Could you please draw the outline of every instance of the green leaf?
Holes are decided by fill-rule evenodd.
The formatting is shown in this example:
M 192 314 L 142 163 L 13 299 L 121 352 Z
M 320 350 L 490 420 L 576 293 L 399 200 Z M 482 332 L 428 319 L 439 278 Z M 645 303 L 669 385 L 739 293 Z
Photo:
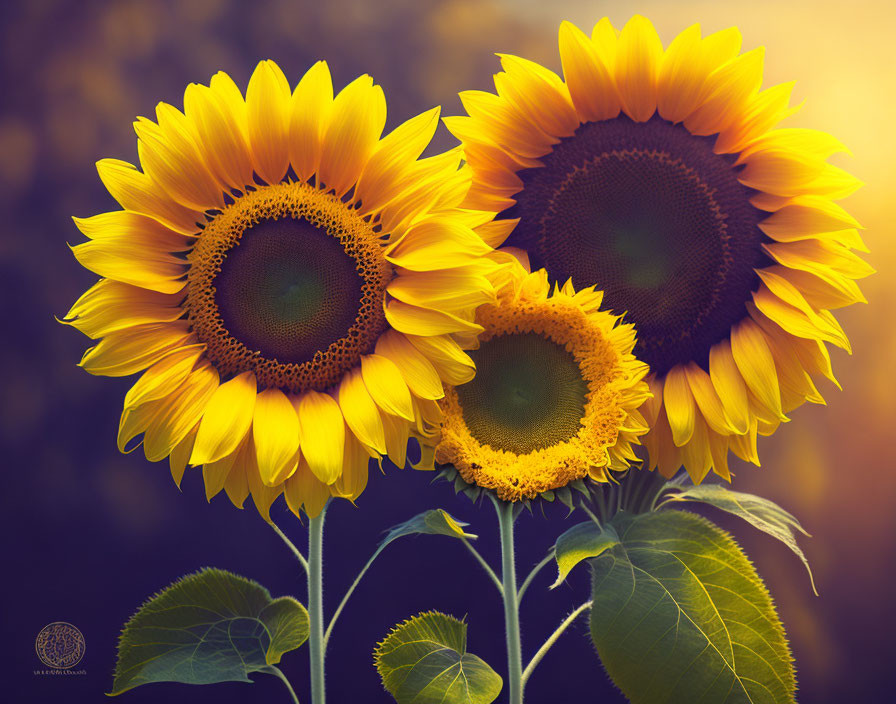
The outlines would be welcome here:
M 802 561 L 808 573 L 813 592 L 817 595 L 814 579 L 808 560 L 796 541 L 796 531 L 809 536 L 794 516 L 770 500 L 751 494 L 732 491 L 719 484 L 704 484 L 697 486 L 684 487 L 666 496 L 666 501 L 683 501 L 700 502 L 727 512 L 744 520 L 760 530 L 781 541 Z
M 731 537 L 706 519 L 683 511 L 664 511 L 639 515 L 617 514 L 613 521 L 622 542 L 592 561 L 593 573 L 592 639 L 609 675 L 634 704 L 654 704 L 658 702 L 700 702 L 716 704 L 780 704 L 794 701 L 795 677 L 786 637 L 768 593 L 752 565 Z
M 479 657 L 466 652 L 466 623 L 439 612 L 426 612 L 418 615 L 396 626 L 374 651 L 375 663 L 385 687 L 400 704 L 491 704 L 502 690 L 503 679 Z
M 378 548 L 378 552 L 391 542 L 403 536 L 415 534 L 425 534 L 444 535 L 457 538 L 476 539 L 478 536 L 464 532 L 463 528 L 468 525 L 455 519 L 442 509 L 432 509 L 419 514 L 404 522 L 393 527 L 381 542 Z
M 196 573 L 185 576 L 148 600 L 126 624 L 119 641 L 119 650 L 111 695 L 116 695 L 140 685 L 153 682 L 178 682 L 192 684 L 206 684 L 225 681 L 251 682 L 247 674 L 268 669 L 279 662 L 283 654 L 302 645 L 309 635 L 308 614 L 304 606 L 290 596 L 272 599 L 268 591 L 258 583 L 219 569 L 204 569 Z
M 619 538 L 614 528 L 610 524 L 603 529 L 593 521 L 586 521 L 571 528 L 559 536 L 554 547 L 554 553 L 558 568 L 558 577 L 550 588 L 555 588 L 563 582 L 574 567 L 585 559 L 597 557 L 611 547 L 619 543 Z

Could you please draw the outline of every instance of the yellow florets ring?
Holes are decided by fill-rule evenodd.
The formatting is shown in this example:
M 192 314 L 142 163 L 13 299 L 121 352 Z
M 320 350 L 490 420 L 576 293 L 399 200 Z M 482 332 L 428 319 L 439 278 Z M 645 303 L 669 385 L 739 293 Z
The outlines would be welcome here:
M 470 353 L 477 365 L 477 377 L 470 383 L 448 390 L 440 403 L 444 416 L 441 437 L 436 450 L 436 463 L 453 465 L 465 481 L 494 491 L 500 499 L 511 501 L 530 499 L 588 476 L 606 481 L 606 470 L 621 468 L 643 421 L 634 409 L 647 394 L 643 379 L 647 368 L 630 354 L 635 339 L 631 326 L 617 325 L 618 317 L 596 310 L 601 298 L 591 290 L 582 291 L 591 298 L 557 291 L 548 298 L 546 281 L 535 290 L 480 308 L 477 320 L 484 328 L 478 349 Z M 529 283 L 538 282 L 540 274 L 534 274 Z

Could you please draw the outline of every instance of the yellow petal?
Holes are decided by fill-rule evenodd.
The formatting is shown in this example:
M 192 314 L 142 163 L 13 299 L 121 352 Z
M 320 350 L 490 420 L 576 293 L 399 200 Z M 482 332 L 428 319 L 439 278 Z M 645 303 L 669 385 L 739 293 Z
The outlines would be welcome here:
M 725 410 L 726 415 L 736 434 L 746 433 L 749 427 L 749 408 L 746 384 L 734 360 L 729 340 L 724 340 L 711 347 L 709 357 L 710 377 L 714 388 Z
M 344 463 L 343 470 L 339 478 L 330 487 L 330 494 L 341 496 L 353 501 L 363 492 L 367 485 L 370 456 L 361 444 L 351 433 L 347 433 L 344 455 Z
M 185 283 L 182 278 L 186 272 L 186 263 L 183 258 L 175 256 L 172 252 L 184 252 L 190 247 L 186 238 L 169 230 L 156 220 L 146 216 L 125 211 L 115 211 L 83 219 L 73 218 L 76 225 L 91 241 L 71 247 L 74 255 L 82 266 L 102 276 L 125 283 L 166 294 L 174 294 L 181 290 Z
M 390 300 L 386 306 L 385 313 L 387 320 L 392 327 L 401 332 L 409 334 L 429 336 L 466 332 L 477 335 L 483 328 L 467 319 L 445 312 L 409 305 L 398 300 Z
M 117 331 L 143 324 L 173 322 L 185 313 L 180 306 L 185 294 L 183 290 L 173 294 L 164 294 L 109 279 L 103 279 L 86 291 L 75 303 L 61 321 L 74 327 L 87 336 L 95 339 Z
M 787 242 L 811 238 L 817 234 L 860 228 L 860 223 L 842 208 L 828 199 L 819 197 L 803 196 L 794 199 L 759 223 L 760 229 L 772 238 L 781 242 Z
M 289 165 L 289 134 L 292 91 L 286 78 L 277 64 L 269 59 L 258 64 L 250 79 L 247 89 L 246 97 L 248 135 L 256 173 L 269 184 L 278 183 L 286 173 Z
M 257 472 L 256 464 L 254 460 L 255 451 L 251 439 L 251 435 L 247 434 L 245 441 L 239 449 L 234 464 L 225 480 L 224 489 L 228 497 L 235 507 L 242 509 L 245 499 L 250 495 L 247 473 L 250 462 L 254 471 Z
M 257 388 L 255 375 L 251 372 L 245 372 L 220 385 L 210 400 L 202 419 L 190 461 L 194 465 L 213 463 L 234 453 L 245 437 L 252 425 Z
M 171 105 L 160 102 L 156 109 L 158 124 L 144 118 L 138 118 L 134 125 L 138 138 L 138 153 L 142 168 L 152 181 L 163 189 L 171 199 L 186 207 L 199 211 L 223 207 L 224 203 L 221 185 L 206 165 L 198 151 L 188 123 L 183 114 Z
M 749 432 L 743 435 L 730 436 L 729 441 L 729 448 L 741 459 L 754 464 L 760 466 L 757 449 L 757 422 L 754 420 L 751 425 Z
M 494 78 L 497 91 L 518 112 L 548 135 L 555 138 L 571 136 L 579 124 L 579 119 L 569 94 L 568 88 L 554 72 L 532 61 L 508 54 L 499 54 L 504 72 L 498 73 Z
M 375 354 L 361 356 L 361 363 L 362 374 L 365 385 L 374 401 L 386 412 L 413 422 L 414 418 L 413 407 L 408 387 L 395 363 L 383 356 Z
M 710 135 L 721 131 L 734 122 L 761 87 L 764 55 L 764 47 L 759 47 L 735 58 L 720 67 L 707 78 L 706 85 L 710 91 L 702 104 L 684 120 L 684 126 L 694 135 Z
M 748 388 L 756 397 L 759 402 L 781 420 L 786 420 L 782 410 L 780 392 L 773 356 L 762 331 L 752 320 L 746 319 L 736 324 L 732 329 L 731 336 L 732 353 L 736 364 Z
M 213 462 L 203 464 L 202 471 L 206 494 L 207 501 L 211 501 L 211 499 L 223 490 L 227 482 L 227 478 L 233 469 L 236 462 L 239 457 L 239 445 L 235 450 L 229 454 Z M 246 436 L 244 434 L 240 440 L 245 440 Z
M 827 335 L 823 338 L 846 349 L 849 344 L 839 325 L 830 325 L 829 321 L 821 310 L 817 312 L 806 300 L 797 288 L 785 277 L 769 269 L 756 270 L 763 285 L 775 296 L 799 311 L 821 331 Z
M 219 375 L 212 365 L 206 363 L 197 367 L 174 393 L 159 402 L 160 410 L 151 420 L 144 436 L 144 449 L 147 459 L 154 462 L 165 458 L 193 428 L 200 419 L 209 400 L 219 383 Z
M 334 99 L 330 120 L 323 144 L 318 175 L 327 190 L 334 190 L 337 196 L 341 197 L 355 185 L 381 135 L 386 119 L 386 104 L 382 89 L 374 85 L 371 76 L 363 75 L 356 79 L 343 89 Z
M 319 165 L 322 146 L 322 139 L 327 129 L 333 101 L 333 86 L 329 69 L 326 61 L 317 61 L 306 73 L 300 81 L 292 95 L 290 124 L 289 129 L 289 148 L 290 160 L 296 173 L 302 181 L 307 181 L 316 171 Z
M 400 125 L 376 145 L 359 178 L 354 197 L 362 202 L 362 212 L 369 213 L 379 209 L 401 193 L 411 183 L 414 173 L 412 166 L 429 144 L 438 125 L 440 109 L 434 108 L 411 119 Z
M 695 108 L 707 75 L 701 60 L 701 36 L 699 24 L 694 24 L 676 36 L 664 53 L 658 70 L 657 108 L 660 115 L 669 122 L 679 122 L 689 115 Z
M 728 464 L 728 458 L 729 440 L 725 436 L 712 432 L 708 432 L 708 439 L 710 454 L 714 473 L 731 482 L 731 476 Z
M 738 180 L 745 186 L 776 195 L 787 196 L 801 195 L 801 187 L 820 175 L 825 165 L 823 160 L 811 155 L 775 150 L 756 152 L 748 158 L 745 166 L 738 176 Z
M 376 343 L 375 352 L 393 362 L 400 371 L 411 392 L 419 398 L 431 400 L 440 399 L 445 395 L 438 372 L 432 363 L 406 339 L 404 335 L 391 329 L 381 336 Z
M 97 344 L 86 351 L 79 364 L 83 368 L 91 374 L 105 376 L 127 376 L 149 367 L 175 348 L 192 344 L 196 341 L 185 321 L 170 323 L 141 325 L 108 335 Z
M 254 503 L 259 513 L 264 520 L 270 522 L 270 507 L 284 490 L 284 482 L 278 483 L 275 487 L 267 486 L 262 480 L 257 461 L 257 452 L 250 434 L 244 446 L 247 451 L 239 457 L 238 463 L 244 467 L 245 478 Z M 235 472 L 231 471 L 230 476 L 234 476 Z M 227 483 L 224 488 L 227 489 Z
M 340 407 L 346 423 L 356 437 L 366 445 L 382 455 L 386 453 L 385 438 L 382 420 L 380 411 L 368 392 L 359 369 L 353 369 L 346 373 L 340 384 L 338 394 Z
M 401 470 L 405 467 L 407 460 L 407 447 L 410 435 L 410 427 L 408 423 L 402 419 L 390 414 L 384 414 L 383 418 L 388 456 L 390 460 L 394 464 Z
M 591 38 L 598 53 L 598 56 L 611 73 L 615 70 L 618 50 L 618 32 L 606 16 L 596 23 L 592 31 Z
M 416 271 L 429 271 L 460 266 L 471 263 L 491 251 L 490 247 L 470 228 L 449 217 L 429 217 L 417 224 L 399 241 L 386 250 L 386 259 L 400 267 Z
M 636 122 L 648 121 L 655 111 L 657 104 L 657 72 L 663 52 L 662 44 L 652 24 L 644 16 L 634 15 L 622 30 L 619 36 L 615 74 L 623 111 Z
M 737 432 L 733 425 L 729 422 L 722 403 L 713 386 L 710 376 L 694 362 L 690 362 L 685 368 L 688 384 L 700 412 L 711 432 L 726 434 L 731 434 Z
M 129 409 L 148 402 L 164 398 L 177 389 L 191 371 L 204 350 L 206 345 L 193 345 L 185 347 L 177 348 L 166 355 L 147 370 L 128 392 L 125 397 L 124 408 Z
M 195 141 L 203 159 L 219 182 L 241 191 L 253 183 L 253 168 L 251 156 L 246 138 L 227 99 L 212 88 L 196 84 L 190 84 L 185 91 L 184 104 L 185 115 L 190 123 Z
M 328 485 L 316 477 L 303 457 L 296 471 L 287 481 L 285 485 L 285 497 L 290 510 L 297 516 L 301 517 L 300 511 L 304 510 L 310 519 L 317 517 L 323 509 L 331 495 Z
M 784 118 L 797 111 L 798 107 L 788 107 L 795 81 L 770 87 L 760 92 L 749 100 L 746 107 L 742 109 L 740 117 L 725 128 L 717 138 L 714 149 L 718 153 L 736 153 L 748 145 L 755 138 L 766 133 Z
M 664 384 L 663 395 L 664 406 L 672 433 L 674 444 L 679 447 L 685 445 L 691 438 L 694 432 L 695 416 L 695 403 L 689 387 L 687 377 L 683 368 L 676 366 L 667 373 Z
M 131 164 L 117 159 L 104 159 L 97 162 L 96 167 L 101 180 L 114 199 L 125 209 L 152 217 L 173 230 L 182 234 L 195 235 L 199 233 L 198 223 L 206 221 L 201 213 L 180 204 L 170 198 L 161 187 L 155 184 L 149 176 L 139 171 Z
M 676 446 L 664 405 L 660 412 L 652 432 L 657 436 L 655 443 L 657 448 L 655 463 L 658 470 L 664 477 L 671 478 L 676 474 L 682 465 L 681 450 Z
M 405 338 L 427 358 L 437 370 L 442 380 L 446 383 L 452 385 L 459 385 L 469 381 L 475 376 L 475 366 L 472 360 L 461 348 L 456 342 L 447 336 L 438 336 L 430 337 L 406 334 Z
M 283 392 L 275 388 L 270 388 L 257 393 L 252 422 L 252 430 L 259 476 L 262 482 L 268 486 L 274 486 L 280 483 L 295 469 L 300 436 L 299 420 L 291 402 Z
M 494 302 L 495 296 L 492 286 L 485 275 L 459 268 L 450 270 L 420 273 L 410 272 L 394 278 L 386 288 L 389 295 L 408 304 L 451 312 L 456 312 L 475 308 L 484 303 Z
M 559 31 L 559 46 L 565 81 L 581 122 L 596 121 L 615 118 L 621 109 L 621 102 L 613 79 L 608 69 L 600 59 L 596 48 L 590 38 L 569 21 L 563 21 Z
M 712 460 L 708 437 L 709 431 L 702 417 L 698 416 L 695 419 L 694 430 L 691 438 L 681 449 L 682 460 L 690 478 L 694 484 L 700 484 L 708 473 L 712 464 Z
M 303 393 L 296 404 L 301 427 L 301 441 L 302 455 L 314 476 L 326 484 L 332 484 L 342 471 L 343 461 L 345 429 L 345 421 L 337 401 L 329 394 L 310 390 Z
M 172 450 L 169 456 L 169 465 L 171 474 L 176 486 L 180 489 L 183 477 L 193 445 L 198 427 L 198 423 Z

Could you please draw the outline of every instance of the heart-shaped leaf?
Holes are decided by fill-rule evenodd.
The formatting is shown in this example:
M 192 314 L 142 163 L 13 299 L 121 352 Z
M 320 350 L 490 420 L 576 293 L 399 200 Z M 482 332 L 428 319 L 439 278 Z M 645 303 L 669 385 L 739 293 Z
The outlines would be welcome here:
M 302 645 L 309 634 L 308 614 L 304 606 L 290 596 L 272 599 L 267 589 L 255 582 L 219 569 L 204 569 L 180 579 L 147 601 L 127 623 L 119 640 L 119 652 L 111 695 L 116 695 L 140 685 L 153 682 L 178 682 L 192 684 L 206 684 L 225 681 L 251 682 L 250 673 L 266 670 L 279 662 L 283 654 Z
M 621 542 L 592 561 L 593 574 L 592 638 L 608 673 L 633 704 L 653 704 L 657 702 L 710 702 L 721 704 L 782 704 L 794 701 L 795 679 L 787 640 L 770 598 L 755 569 L 731 537 L 709 521 L 684 511 L 663 511 L 641 515 L 617 514 L 613 521 Z
M 489 704 L 495 700 L 503 686 L 502 678 L 479 657 L 466 652 L 466 623 L 439 612 L 426 612 L 418 615 L 398 625 L 377 647 L 374 653 L 376 665 L 385 687 L 400 704 Z

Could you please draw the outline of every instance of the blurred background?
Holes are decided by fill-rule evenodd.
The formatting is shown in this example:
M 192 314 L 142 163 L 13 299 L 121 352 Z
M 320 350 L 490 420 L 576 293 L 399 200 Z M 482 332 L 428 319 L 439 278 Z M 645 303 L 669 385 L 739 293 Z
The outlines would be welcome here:
M 804 406 L 774 438 L 760 439 L 761 468 L 737 465 L 736 488 L 768 496 L 796 514 L 814 537 L 802 540 L 822 596 L 815 598 L 799 563 L 781 544 L 728 521 L 766 578 L 793 644 L 802 702 L 892 702 L 891 645 L 896 603 L 891 595 L 896 569 L 896 475 L 890 450 L 896 407 L 894 387 L 896 283 L 892 277 L 896 246 L 888 237 L 896 214 L 896 141 L 894 135 L 896 69 L 891 38 L 896 12 L 890 2 L 661 0 L 634 2 L 499 0 L 262 1 L 74 2 L 2 3 L 0 121 L 0 288 L 3 311 L 0 441 L 2 445 L 3 623 L 5 702 L 97 702 L 110 688 L 119 628 L 145 598 L 186 572 L 211 564 L 257 579 L 277 595 L 293 593 L 304 599 L 299 568 L 255 510 L 236 511 L 223 496 L 206 503 L 199 473 L 187 473 L 182 494 L 171 483 L 166 464 L 150 465 L 139 452 L 119 456 L 114 441 L 122 398 L 132 380 L 92 378 L 74 367 L 89 341 L 54 321 L 96 278 L 75 263 L 65 243 L 80 241 L 71 219 L 117 208 L 96 177 L 94 163 L 103 156 L 137 161 L 133 117 L 152 114 L 159 99 L 181 106 L 184 87 L 225 69 L 243 89 L 258 59 L 273 58 L 294 83 L 314 60 L 327 58 L 338 88 L 367 71 L 383 86 L 390 106 L 387 129 L 437 103 L 446 115 L 459 113 L 458 90 L 490 87 L 499 51 L 521 54 L 559 70 L 556 29 L 565 18 L 588 30 L 604 14 L 619 27 L 636 11 L 653 19 L 665 44 L 694 21 L 707 33 L 736 24 L 744 34 L 744 49 L 766 45 L 766 85 L 797 79 L 795 98 L 806 105 L 788 124 L 830 130 L 854 151 L 836 160 L 868 184 L 843 204 L 864 223 L 875 274 L 862 286 L 871 303 L 838 314 L 853 342 L 854 356 L 832 352 L 844 392 L 827 385 L 828 406 Z M 345 613 L 331 644 L 328 684 L 332 702 L 388 702 L 372 664 L 371 649 L 395 622 L 432 607 L 469 619 L 469 648 L 503 672 L 502 610 L 493 589 L 459 543 L 438 536 L 398 541 L 376 564 Z M 475 506 L 427 474 L 391 469 L 372 480 L 357 509 L 342 501 L 331 510 L 327 538 L 327 597 L 332 608 L 385 529 L 428 507 L 442 507 L 470 524 L 487 556 L 497 559 L 496 525 L 490 504 Z M 621 701 L 593 654 L 584 620 L 563 636 L 535 674 L 527 692 L 530 702 Z M 530 655 L 565 614 L 588 595 L 585 569 L 552 593 L 547 569 L 523 604 L 524 650 Z M 130 702 L 203 702 L 288 701 L 279 681 L 260 674 L 255 685 L 152 685 L 123 695 Z M 39 676 L 33 638 L 44 625 L 57 619 L 74 623 L 86 636 L 85 674 L 67 677 Z M 520 568 L 536 562 L 566 524 L 565 511 L 549 510 L 520 519 Z M 287 654 L 283 667 L 307 702 L 306 654 Z M 279 502 L 272 515 L 297 542 L 304 542 L 304 529 Z M 435 148 L 454 144 L 441 127 Z

